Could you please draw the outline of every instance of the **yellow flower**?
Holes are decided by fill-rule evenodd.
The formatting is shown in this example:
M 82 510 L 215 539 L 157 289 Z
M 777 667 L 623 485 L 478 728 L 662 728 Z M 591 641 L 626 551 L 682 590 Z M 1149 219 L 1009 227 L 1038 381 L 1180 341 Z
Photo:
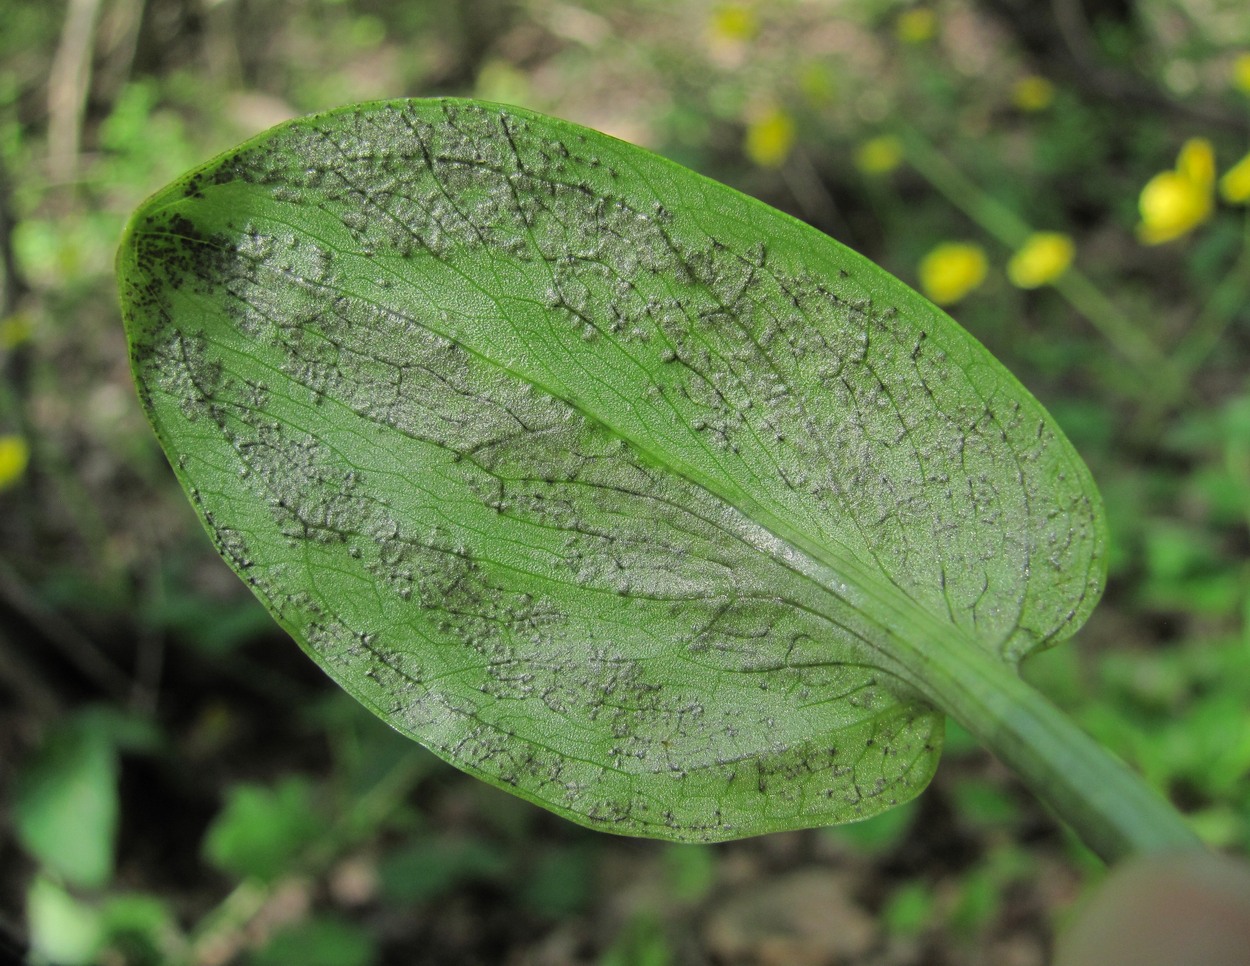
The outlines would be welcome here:
M 1011 282 L 1018 287 L 1026 289 L 1036 288 L 1054 282 L 1065 273 L 1072 261 L 1075 253 L 1074 243 L 1068 235 L 1056 232 L 1037 232 L 1030 235 L 1010 259 L 1007 266 L 1007 274 Z
M 1215 173 L 1214 153 L 1210 142 L 1203 138 L 1191 138 L 1181 149 L 1175 169 L 1157 174 L 1143 188 L 1139 200 L 1141 219 L 1137 229 L 1139 239 L 1146 244 L 1159 244 L 1182 236 L 1209 218 L 1213 210 Z
M 0 320 L 0 349 L 12 349 L 28 341 L 32 337 L 33 327 L 29 315 L 23 314 L 15 314 Z
M 896 33 L 899 39 L 906 43 L 913 44 L 920 44 L 929 41 L 934 35 L 936 31 L 936 16 L 932 10 L 926 7 L 914 7 L 903 12 L 899 15 L 895 25 Z
M 1055 86 L 1050 80 L 1038 75 L 1029 75 L 1017 80 L 1012 89 L 1012 101 L 1019 110 L 1027 112 L 1037 112 L 1045 109 L 1053 102 L 1055 94 Z
M 753 39 L 758 31 L 758 24 L 754 11 L 745 5 L 734 4 L 720 7 L 713 14 L 710 27 L 714 36 L 722 40 L 733 41 L 747 41 Z
M 26 468 L 29 457 L 29 450 L 26 442 L 22 437 L 14 435 L 2 435 L 0 439 L 0 490 L 6 489 L 20 479 Z
M 1232 71 L 1233 85 L 1244 94 L 1250 97 L 1250 51 L 1239 55 L 1234 61 Z
M 1240 204 L 1250 201 L 1250 154 L 1248 154 L 1224 174 L 1219 183 L 1220 192 L 1225 201 L 1234 204 Z
M 856 152 L 855 163 L 858 169 L 865 174 L 878 175 L 887 173 L 898 167 L 903 158 L 903 149 L 901 141 L 896 137 L 889 135 L 881 135 L 873 138 L 861 144 Z
M 931 300 L 939 305 L 950 305 L 956 303 L 982 284 L 986 276 L 988 264 L 984 250 L 974 243 L 947 242 L 938 245 L 923 257 L 919 266 L 919 277 L 921 288 Z
M 750 121 L 746 132 L 744 150 L 750 160 L 761 167 L 772 168 L 781 166 L 789 156 L 796 138 L 796 126 L 792 117 L 781 109 L 775 108 Z

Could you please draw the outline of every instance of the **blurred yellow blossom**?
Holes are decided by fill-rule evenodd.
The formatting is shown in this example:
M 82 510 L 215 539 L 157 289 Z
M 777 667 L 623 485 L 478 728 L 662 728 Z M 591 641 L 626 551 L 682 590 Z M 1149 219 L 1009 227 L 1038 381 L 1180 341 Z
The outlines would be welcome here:
M 914 7 L 903 12 L 899 15 L 895 25 L 896 33 L 901 41 L 911 44 L 920 44 L 929 41 L 935 34 L 937 25 L 936 16 L 933 10 L 927 7 Z
M 747 41 L 753 39 L 758 31 L 758 23 L 755 13 L 750 7 L 740 4 L 732 4 L 719 7 L 712 15 L 710 26 L 712 34 L 718 39 L 730 41 Z
M 1040 111 L 1050 106 L 1054 99 L 1055 93 L 1055 87 L 1053 83 L 1044 77 L 1037 75 L 1028 75 L 1016 81 L 1012 89 L 1012 102 L 1020 111 L 1033 112 Z
M 1035 232 L 1029 236 L 1008 262 L 1007 274 L 1011 282 L 1018 287 L 1028 289 L 1036 288 L 1054 282 L 1065 273 L 1074 258 L 1075 248 L 1072 239 L 1066 234 L 1055 232 Z
M 0 490 L 6 489 L 21 478 L 26 468 L 29 457 L 29 449 L 27 443 L 22 437 L 14 435 L 0 435 Z
M 1213 210 L 1215 175 L 1214 153 L 1210 142 L 1204 138 L 1192 138 L 1185 143 L 1180 151 L 1175 169 L 1157 174 L 1143 188 L 1139 200 L 1141 219 L 1137 231 L 1139 239 L 1146 244 L 1159 244 L 1182 236 L 1209 218 Z
M 946 242 L 936 246 L 923 257 L 919 266 L 919 279 L 922 290 L 931 300 L 939 305 L 950 305 L 956 303 L 982 284 L 987 274 L 988 263 L 984 250 L 977 244 L 961 242 Z
M 890 135 L 881 135 L 864 142 L 858 148 L 855 155 L 855 164 L 861 172 L 871 175 L 885 174 L 897 168 L 903 159 L 903 145 L 897 137 Z
M 1232 78 L 1234 86 L 1243 93 L 1250 97 L 1250 51 L 1239 55 L 1234 61 L 1232 69 Z
M 32 335 L 33 327 L 29 315 L 18 313 L 0 320 L 0 349 L 12 349 L 28 341 Z
M 1225 201 L 1235 204 L 1250 202 L 1250 154 L 1248 154 L 1224 174 L 1219 183 L 1220 192 Z
M 781 166 L 789 156 L 796 138 L 796 126 L 793 118 L 781 108 L 774 108 L 749 121 L 745 137 L 744 150 L 750 160 L 761 167 L 772 168 Z

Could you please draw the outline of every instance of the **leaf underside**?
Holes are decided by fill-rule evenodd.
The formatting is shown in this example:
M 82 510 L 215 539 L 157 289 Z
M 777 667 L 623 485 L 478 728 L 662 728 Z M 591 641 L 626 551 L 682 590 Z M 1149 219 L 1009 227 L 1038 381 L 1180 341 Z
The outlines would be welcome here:
M 1096 494 L 1082 463 L 1034 399 L 952 320 L 889 275 L 807 226 L 645 151 L 563 121 L 476 101 L 378 101 L 284 124 L 194 171 L 150 199 L 130 222 L 118 261 L 134 376 L 157 434 L 220 553 L 299 643 L 341 685 L 392 725 L 459 767 L 577 821 L 610 831 L 683 840 L 712 840 L 861 819 L 915 796 L 930 780 L 939 752 L 941 717 L 918 697 L 897 643 L 922 634 L 993 652 L 1008 663 L 1072 632 L 1100 594 L 1102 527 Z

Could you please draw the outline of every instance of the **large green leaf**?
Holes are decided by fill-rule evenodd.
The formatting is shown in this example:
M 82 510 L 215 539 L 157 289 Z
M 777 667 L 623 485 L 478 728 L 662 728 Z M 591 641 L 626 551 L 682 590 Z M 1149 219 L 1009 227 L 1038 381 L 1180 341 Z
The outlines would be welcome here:
M 445 100 L 372 103 L 286 123 L 192 172 L 150 199 L 131 221 L 118 261 L 135 377 L 156 431 L 219 551 L 309 654 L 362 703 L 457 766 L 578 821 L 608 830 L 677 839 L 717 839 L 863 818 L 916 795 L 936 768 L 942 719 L 917 693 L 925 677 L 907 642 L 992 655 L 1006 665 L 1073 631 L 1097 600 L 1102 581 L 1100 505 L 1085 467 L 1038 403 L 953 320 L 880 269 L 807 226 L 650 153 L 572 124 L 498 105 Z

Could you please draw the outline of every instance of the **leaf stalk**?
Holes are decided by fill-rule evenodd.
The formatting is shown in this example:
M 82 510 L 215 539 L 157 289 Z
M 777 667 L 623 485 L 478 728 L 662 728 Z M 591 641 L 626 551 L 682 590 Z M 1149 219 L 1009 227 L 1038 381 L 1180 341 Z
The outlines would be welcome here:
M 998 759 L 1011 768 L 1030 790 L 1074 830 L 1087 846 L 1109 864 L 1139 853 L 1202 847 L 1202 843 L 1180 813 L 1119 758 L 1093 739 L 1003 661 L 979 649 L 930 642 L 915 647 L 907 660 L 909 683 L 981 741 Z

